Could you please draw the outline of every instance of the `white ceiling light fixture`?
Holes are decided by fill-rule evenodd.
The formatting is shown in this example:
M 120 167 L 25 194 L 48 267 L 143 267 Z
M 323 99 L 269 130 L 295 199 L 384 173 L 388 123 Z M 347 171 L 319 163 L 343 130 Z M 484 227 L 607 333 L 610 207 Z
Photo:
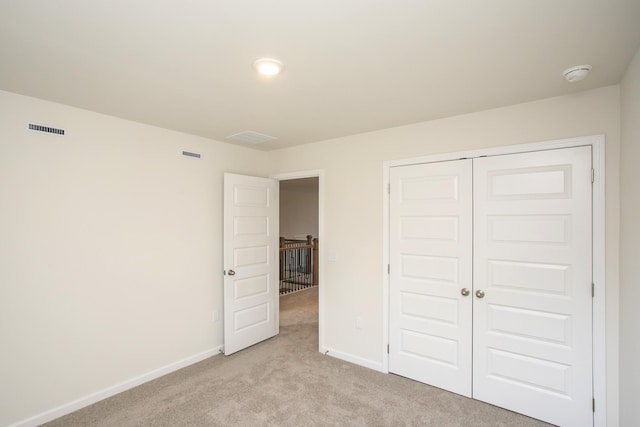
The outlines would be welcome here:
M 586 78 L 592 67 L 591 65 L 581 65 L 569 68 L 563 71 L 562 75 L 567 81 L 571 83 L 580 81 Z
M 261 58 L 253 62 L 254 69 L 259 73 L 266 76 L 274 76 L 282 72 L 283 68 L 283 63 L 277 59 L 269 58 Z

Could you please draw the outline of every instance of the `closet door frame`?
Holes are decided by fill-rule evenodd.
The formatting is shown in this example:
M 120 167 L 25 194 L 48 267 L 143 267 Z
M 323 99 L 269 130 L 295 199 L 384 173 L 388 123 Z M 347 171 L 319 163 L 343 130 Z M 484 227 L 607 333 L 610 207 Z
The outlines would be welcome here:
M 383 279 L 382 311 L 383 315 L 383 341 L 381 350 L 383 372 L 389 373 L 388 345 L 389 341 L 389 279 L 388 268 L 390 261 L 390 253 L 389 249 L 390 235 L 389 217 L 390 199 L 388 191 L 390 182 L 390 169 L 393 167 L 478 157 L 531 152 L 571 147 L 588 146 L 592 147 L 592 163 L 594 171 L 592 193 L 592 248 L 593 280 L 595 285 L 593 303 L 593 392 L 595 401 L 594 426 L 605 426 L 607 409 L 606 378 L 606 335 L 605 232 L 605 141 L 604 134 L 582 137 L 506 146 L 389 161 L 383 162 L 383 264 L 380 269 Z

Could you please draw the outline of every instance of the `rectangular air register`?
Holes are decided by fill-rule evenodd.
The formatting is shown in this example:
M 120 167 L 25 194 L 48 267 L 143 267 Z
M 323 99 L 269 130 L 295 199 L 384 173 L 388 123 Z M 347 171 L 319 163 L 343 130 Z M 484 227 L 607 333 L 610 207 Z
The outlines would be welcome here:
M 64 129 L 56 128 L 48 126 L 31 123 L 28 123 L 28 129 L 34 131 L 48 133 L 63 136 L 65 135 L 65 131 Z
M 276 139 L 278 138 L 272 136 L 252 131 L 244 131 L 239 133 L 238 133 L 225 137 L 228 139 L 234 140 L 240 142 L 248 144 L 257 144 Z
M 202 156 L 198 153 L 185 151 L 182 151 L 182 155 L 189 157 L 199 158 Z

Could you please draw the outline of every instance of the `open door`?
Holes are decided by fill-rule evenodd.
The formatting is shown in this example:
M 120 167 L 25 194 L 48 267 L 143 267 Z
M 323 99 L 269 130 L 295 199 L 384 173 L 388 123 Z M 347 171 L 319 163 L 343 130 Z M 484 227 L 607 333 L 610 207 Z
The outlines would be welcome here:
M 225 173 L 224 179 L 224 354 L 229 355 L 264 340 L 272 337 L 278 333 L 277 311 L 278 295 L 278 279 L 277 275 L 278 255 L 278 188 L 277 181 L 270 179 Z

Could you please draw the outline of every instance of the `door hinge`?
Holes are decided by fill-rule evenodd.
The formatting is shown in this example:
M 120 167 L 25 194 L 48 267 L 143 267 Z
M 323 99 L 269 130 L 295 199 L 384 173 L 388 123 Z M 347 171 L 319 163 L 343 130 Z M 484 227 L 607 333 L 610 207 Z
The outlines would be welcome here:
M 388 266 L 387 271 L 389 275 L 390 273 L 390 264 L 388 264 Z
M 389 195 L 390 193 L 390 184 L 387 184 L 387 191 Z
M 593 282 L 591 287 L 592 293 L 592 298 L 595 297 L 595 285 Z
M 595 398 L 593 398 L 592 401 L 592 410 L 595 414 Z
M 591 179 L 592 185 L 595 181 L 595 170 L 593 167 L 591 170 Z
M 387 345 L 387 354 L 391 353 L 390 352 L 390 347 L 388 343 Z

